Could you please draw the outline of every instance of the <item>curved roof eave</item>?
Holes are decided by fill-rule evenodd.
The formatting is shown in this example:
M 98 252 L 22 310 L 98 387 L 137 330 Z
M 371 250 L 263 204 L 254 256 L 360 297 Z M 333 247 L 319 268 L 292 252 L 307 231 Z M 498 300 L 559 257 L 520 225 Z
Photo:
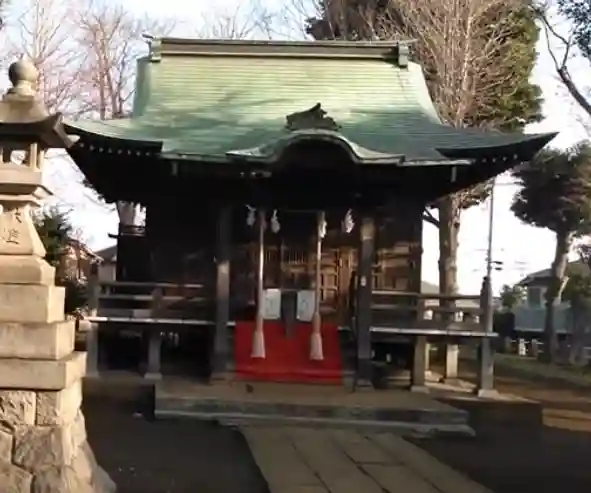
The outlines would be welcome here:
M 334 145 L 342 149 L 349 157 L 354 164 L 390 164 L 401 165 L 406 159 L 403 154 L 393 154 L 376 151 L 366 148 L 349 140 L 337 131 L 317 129 L 294 131 L 270 143 L 260 145 L 252 148 L 231 150 L 226 152 L 226 157 L 243 159 L 249 161 L 270 164 L 279 160 L 284 153 L 291 147 L 300 143 L 315 141 Z
M 140 138 L 131 131 L 126 134 L 125 130 L 132 124 L 133 118 L 126 118 L 126 119 L 99 121 L 73 121 L 69 120 L 64 122 L 64 127 L 68 133 L 82 137 L 94 138 L 97 140 L 105 140 L 111 143 L 118 143 L 121 147 L 130 146 L 143 146 L 147 145 L 161 148 L 163 144 L 162 139 L 144 138 Z
M 437 148 L 438 152 L 451 159 L 478 159 L 484 157 L 488 157 L 494 154 L 501 155 L 513 154 L 523 159 L 530 159 L 556 136 L 559 132 L 549 132 L 551 133 L 529 134 L 523 134 L 517 137 L 500 134 L 498 136 L 498 143 L 491 143 L 487 145 L 470 147 L 444 148 Z

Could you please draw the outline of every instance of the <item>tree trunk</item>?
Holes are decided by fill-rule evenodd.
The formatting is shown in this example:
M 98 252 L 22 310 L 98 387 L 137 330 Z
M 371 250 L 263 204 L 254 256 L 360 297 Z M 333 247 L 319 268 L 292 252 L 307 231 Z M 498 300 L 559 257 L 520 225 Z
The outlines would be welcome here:
M 459 209 L 456 197 L 452 195 L 445 197 L 438 202 L 439 224 L 439 294 L 450 295 L 457 293 L 457 250 L 459 242 Z M 448 364 L 457 367 L 457 362 L 458 355 L 451 344 L 439 344 L 436 349 L 440 359 L 443 359 L 446 370 L 446 378 Z M 455 300 L 439 300 L 439 305 L 447 310 L 438 313 L 439 321 L 448 322 L 454 318 L 454 314 L 449 310 L 455 306 Z
M 572 246 L 573 240 L 573 234 L 569 232 L 567 233 L 556 233 L 556 243 L 555 256 L 552 263 L 548 289 L 546 290 L 545 301 L 546 309 L 544 329 L 544 336 L 545 350 L 543 353 L 543 359 L 548 362 L 555 362 L 558 352 L 558 340 L 554 321 L 555 305 L 560 299 L 564 284 L 566 270 L 568 263 L 568 255 Z
M 460 227 L 459 212 L 457 201 L 454 196 L 447 196 L 440 200 L 438 204 L 439 218 L 439 292 L 442 294 L 454 294 L 458 291 L 457 282 L 457 251 L 459 244 L 459 231 Z

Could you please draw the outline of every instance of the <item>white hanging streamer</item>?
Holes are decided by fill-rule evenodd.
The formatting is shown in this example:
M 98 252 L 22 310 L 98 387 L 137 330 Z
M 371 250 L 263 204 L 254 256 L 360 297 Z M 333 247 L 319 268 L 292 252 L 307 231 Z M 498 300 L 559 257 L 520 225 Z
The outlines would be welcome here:
M 325 219 L 323 219 L 319 222 L 318 229 L 318 234 L 321 239 L 322 239 L 326 236 L 327 228 L 327 223 Z
M 277 210 L 274 210 L 270 221 L 271 225 L 271 229 L 273 233 L 277 234 L 280 230 L 280 222 L 279 222 Z
M 355 224 L 353 218 L 352 211 L 350 208 L 345 215 L 345 216 L 342 223 L 342 228 L 345 233 L 349 234 L 353 231 L 354 227 Z
M 256 219 L 255 215 L 256 209 L 248 205 L 246 205 L 246 207 L 248 211 L 247 215 L 246 222 L 249 227 L 253 227 L 255 223 Z

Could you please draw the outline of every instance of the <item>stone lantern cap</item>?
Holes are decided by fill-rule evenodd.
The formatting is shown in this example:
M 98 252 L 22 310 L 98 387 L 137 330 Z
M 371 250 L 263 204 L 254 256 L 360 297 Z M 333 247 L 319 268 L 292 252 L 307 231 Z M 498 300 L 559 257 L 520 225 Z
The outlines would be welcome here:
M 8 75 L 12 85 L 0 102 L 0 147 L 4 141 L 17 144 L 37 143 L 46 148 L 68 148 L 75 143 L 75 138 L 67 135 L 62 124 L 62 115 L 58 113 L 50 115 L 42 100 L 37 97 L 36 89 L 39 74 L 33 64 L 24 58 L 11 64 L 8 71 Z
M 35 204 L 52 194 L 42 185 L 42 165 L 45 151 L 52 148 L 65 149 L 74 144 L 75 138 L 68 135 L 64 130 L 61 113 L 49 114 L 44 102 L 37 96 L 36 89 L 39 73 L 33 64 L 24 58 L 11 64 L 7 73 L 12 84 L 0 101 L 0 201 L 5 207 L 7 202 Z M 17 161 L 23 156 L 21 164 L 15 162 L 15 152 L 23 154 L 16 156 Z

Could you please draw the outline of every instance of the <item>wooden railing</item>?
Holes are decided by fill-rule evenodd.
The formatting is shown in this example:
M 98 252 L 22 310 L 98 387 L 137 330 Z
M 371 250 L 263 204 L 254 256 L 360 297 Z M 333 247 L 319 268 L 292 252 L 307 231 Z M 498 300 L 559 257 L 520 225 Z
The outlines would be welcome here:
M 215 299 L 207 291 L 205 286 L 201 284 L 143 283 L 137 282 L 110 281 L 98 283 L 91 283 L 90 318 L 99 321 L 139 322 L 182 323 L 198 322 L 207 323 L 214 323 L 215 307 Z
M 372 290 L 371 313 L 372 327 L 384 327 L 412 329 L 421 329 L 469 331 L 483 331 L 484 305 L 481 299 L 481 295 L 448 295 L 413 293 L 390 290 Z

